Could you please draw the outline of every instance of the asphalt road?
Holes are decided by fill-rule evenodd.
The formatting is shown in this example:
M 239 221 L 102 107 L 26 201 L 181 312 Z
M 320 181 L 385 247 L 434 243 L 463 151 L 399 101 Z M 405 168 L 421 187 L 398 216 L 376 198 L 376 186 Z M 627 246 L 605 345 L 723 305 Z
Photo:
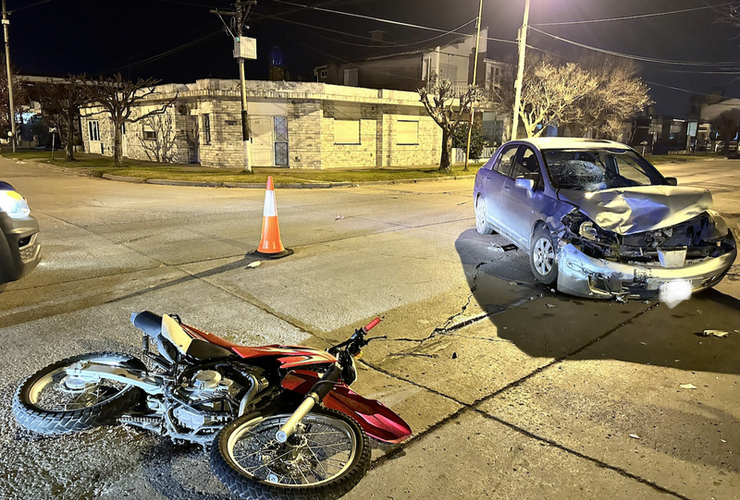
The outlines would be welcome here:
M 130 428 L 108 427 L 73 436 L 42 438 L 21 431 L 9 411 L 12 394 L 24 377 L 55 360 L 86 351 L 121 350 L 137 354 L 141 338 L 127 319 L 132 311 L 178 312 L 185 321 L 237 342 L 254 345 L 280 342 L 327 346 L 379 314 L 384 320 L 374 331 L 389 337 L 366 348 L 356 391 L 389 404 L 411 424 L 415 437 L 397 449 L 375 448 L 372 472 L 346 498 L 409 499 L 508 498 L 589 499 L 676 498 L 734 500 L 740 496 L 740 267 L 739 263 L 715 290 L 697 295 L 673 309 L 654 302 L 632 301 L 627 304 L 573 299 L 534 283 L 523 251 L 501 249 L 508 243 L 498 236 L 481 237 L 473 231 L 472 180 L 446 181 L 319 190 L 277 190 L 282 239 L 295 255 L 250 269 L 246 253 L 258 247 L 264 192 L 260 190 L 138 185 L 79 177 L 43 167 L 0 160 L 0 176 L 25 194 L 42 228 L 43 262 L 30 276 L 1 288 L 0 298 L 0 499 L 227 499 L 229 493 L 209 471 L 206 456 L 198 446 L 177 446 L 162 438 Z M 660 169 L 686 183 L 710 187 L 733 228 L 740 229 L 740 160 L 664 166 Z M 707 327 L 732 332 L 725 339 L 695 335 Z

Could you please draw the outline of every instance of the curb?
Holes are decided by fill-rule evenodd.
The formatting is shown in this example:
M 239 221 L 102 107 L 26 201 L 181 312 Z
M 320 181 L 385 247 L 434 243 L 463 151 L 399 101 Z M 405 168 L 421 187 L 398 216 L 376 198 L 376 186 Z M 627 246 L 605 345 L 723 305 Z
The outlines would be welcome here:
M 445 177 L 416 178 L 358 182 L 341 181 L 337 182 L 323 182 L 311 181 L 303 183 L 276 183 L 276 186 L 282 189 L 318 189 L 347 188 L 378 185 L 411 184 L 426 182 L 432 182 L 471 179 L 475 177 L 475 173 L 467 175 L 461 175 Z M 122 176 L 111 174 L 103 174 L 100 178 L 112 181 L 142 184 L 199 187 L 211 187 L 253 189 L 264 189 L 265 183 L 219 182 L 212 182 L 179 180 L 157 179 Z M 15 163 L 25 163 L 84 177 L 97 178 L 79 170 L 50 164 L 31 161 L 23 161 Z M 5 159 L 13 161 L 10 157 Z

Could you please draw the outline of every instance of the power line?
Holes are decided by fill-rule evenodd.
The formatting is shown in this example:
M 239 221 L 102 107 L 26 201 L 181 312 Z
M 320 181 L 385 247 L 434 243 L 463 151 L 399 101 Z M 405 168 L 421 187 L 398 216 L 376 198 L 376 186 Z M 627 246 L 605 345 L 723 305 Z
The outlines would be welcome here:
M 198 44 L 217 35 L 222 33 L 221 29 L 197 39 L 174 48 L 136 62 L 128 64 L 109 70 L 101 72 L 100 74 L 115 73 L 123 69 L 145 65 L 186 49 Z
M 445 33 L 449 33 L 447 30 L 398 21 L 359 14 L 351 13 L 302 4 L 292 2 L 284 0 L 270 0 L 273 2 L 299 7 L 307 9 L 353 17 L 401 26 Z M 470 37 L 474 37 L 474 35 L 468 34 L 461 34 Z
M 687 61 L 669 60 L 619 52 L 595 47 L 557 36 L 533 27 L 531 29 L 545 35 L 560 41 L 590 50 L 618 57 L 626 58 L 648 63 L 672 65 L 677 66 L 694 66 L 705 67 L 728 66 L 736 66 L 738 62 L 709 62 Z
M 676 10 L 651 13 L 607 18 L 573 21 L 559 22 L 541 23 L 533 24 L 533 26 L 547 26 L 568 25 L 594 23 L 631 20 L 669 15 L 709 9 L 715 9 L 732 5 L 737 2 L 729 2 L 716 5 L 707 5 L 699 7 L 688 8 Z
M 14 9 L 15 10 L 8 11 L 8 14 L 12 14 L 19 11 L 29 8 L 37 6 L 43 4 L 51 2 L 53 0 L 41 0 L 41 1 L 28 5 Z

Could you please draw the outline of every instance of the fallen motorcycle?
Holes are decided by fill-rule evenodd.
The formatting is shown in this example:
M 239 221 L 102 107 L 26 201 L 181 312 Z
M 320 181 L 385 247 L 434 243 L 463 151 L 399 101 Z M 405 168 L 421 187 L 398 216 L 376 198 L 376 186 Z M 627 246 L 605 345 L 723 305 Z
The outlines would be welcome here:
M 357 378 L 355 359 L 372 339 L 365 336 L 379 322 L 378 318 L 356 331 L 349 339 L 325 351 L 306 347 L 274 345 L 259 347 L 240 346 L 181 322 L 177 315 L 160 316 L 148 311 L 132 314 L 131 322 L 143 331 L 142 352 L 149 365 L 129 354 L 110 352 L 89 353 L 61 360 L 26 378 L 13 398 L 13 410 L 21 426 L 41 434 L 65 434 L 117 422 L 145 429 L 178 441 L 211 446 L 210 461 L 214 473 L 233 493 L 242 498 L 320 499 L 337 498 L 351 490 L 363 477 L 370 463 L 370 448 L 367 436 L 386 443 L 398 443 L 411 436 L 411 430 L 402 418 L 378 401 L 366 399 L 348 388 Z

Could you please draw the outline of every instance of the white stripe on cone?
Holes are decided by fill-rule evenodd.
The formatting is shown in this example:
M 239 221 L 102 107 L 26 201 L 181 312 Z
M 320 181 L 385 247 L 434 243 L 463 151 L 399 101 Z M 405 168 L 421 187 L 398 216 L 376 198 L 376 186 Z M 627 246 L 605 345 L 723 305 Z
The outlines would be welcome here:
M 276 204 L 275 197 L 275 192 L 272 190 L 266 190 L 265 194 L 265 198 L 263 216 L 268 217 L 272 217 L 277 216 Z

